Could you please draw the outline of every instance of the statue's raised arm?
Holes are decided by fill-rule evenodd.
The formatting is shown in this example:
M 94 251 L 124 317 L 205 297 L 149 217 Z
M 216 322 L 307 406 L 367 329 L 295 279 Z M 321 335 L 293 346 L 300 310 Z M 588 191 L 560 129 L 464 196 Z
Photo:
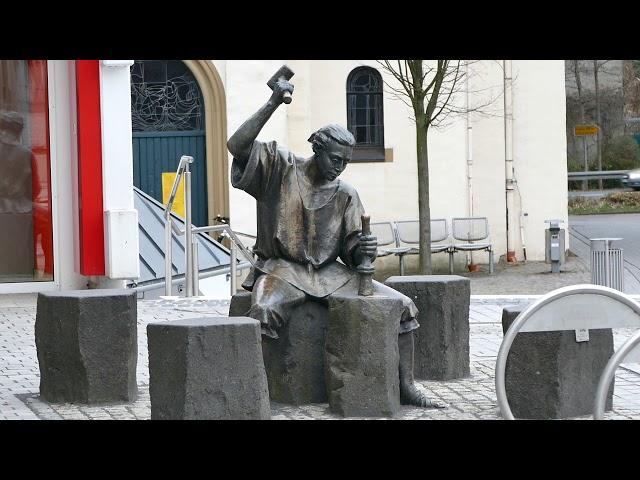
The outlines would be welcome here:
M 248 160 L 253 143 L 266 123 L 281 103 L 290 103 L 294 87 L 288 80 L 293 76 L 293 72 L 287 67 L 283 66 L 278 71 L 266 84 L 274 91 L 266 104 L 261 107 L 258 111 L 242 124 L 234 134 L 230 138 L 227 143 L 228 150 L 234 157 L 234 159 L 244 165 Z

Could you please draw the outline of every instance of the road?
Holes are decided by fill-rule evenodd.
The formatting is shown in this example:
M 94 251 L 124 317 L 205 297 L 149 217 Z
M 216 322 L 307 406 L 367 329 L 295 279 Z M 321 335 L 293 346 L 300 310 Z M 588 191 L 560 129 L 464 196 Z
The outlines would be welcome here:
M 570 249 L 586 264 L 590 264 L 590 238 L 619 237 L 624 240 L 614 243 L 614 247 L 623 249 L 625 269 L 624 289 L 625 293 L 640 294 L 640 214 L 609 214 L 605 215 L 591 215 L 569 216 Z

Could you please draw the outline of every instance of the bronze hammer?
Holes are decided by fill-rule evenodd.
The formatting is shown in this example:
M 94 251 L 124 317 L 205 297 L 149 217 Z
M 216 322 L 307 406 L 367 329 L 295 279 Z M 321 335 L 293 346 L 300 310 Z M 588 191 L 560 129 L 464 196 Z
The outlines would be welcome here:
M 293 77 L 294 73 L 287 65 L 283 65 L 269 80 L 267 84 L 271 90 L 273 90 L 277 82 L 282 79 L 288 81 Z M 284 92 L 283 97 L 283 102 L 286 104 L 290 104 L 292 100 L 291 93 L 289 92 Z

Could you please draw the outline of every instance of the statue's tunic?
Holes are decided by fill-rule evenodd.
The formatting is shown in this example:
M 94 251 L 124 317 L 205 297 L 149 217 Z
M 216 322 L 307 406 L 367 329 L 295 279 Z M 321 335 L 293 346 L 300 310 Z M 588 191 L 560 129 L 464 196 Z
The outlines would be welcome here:
M 336 190 L 325 203 L 316 208 L 311 208 L 303 201 L 302 180 L 298 177 L 303 174 L 298 165 L 305 160 L 278 146 L 275 141 L 266 143 L 254 141 L 248 160 L 244 166 L 235 159 L 232 164 L 231 181 L 233 186 L 243 190 L 255 198 L 257 202 L 257 238 L 254 251 L 258 257 L 256 265 L 243 285 L 248 290 L 252 289 L 256 276 L 264 273 L 274 275 L 313 297 L 324 298 L 342 287 L 357 289 L 357 275 L 352 255 L 358 244 L 361 231 L 361 220 L 364 210 L 357 193 L 354 188 L 339 179 L 336 180 Z M 406 297 L 407 315 L 403 315 L 401 333 L 418 327 L 415 317 L 417 310 L 412 301 Z M 402 295 L 376 282 L 375 289 L 388 295 Z

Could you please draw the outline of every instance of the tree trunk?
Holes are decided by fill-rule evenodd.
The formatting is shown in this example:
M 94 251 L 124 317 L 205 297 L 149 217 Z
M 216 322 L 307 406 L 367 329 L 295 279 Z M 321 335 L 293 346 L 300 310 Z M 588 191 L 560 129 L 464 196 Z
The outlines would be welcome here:
M 574 60 L 573 63 L 577 89 L 578 96 L 578 100 L 580 111 L 580 120 L 583 125 L 585 122 L 585 113 L 584 102 L 582 94 L 582 88 L 579 67 L 579 60 Z M 588 170 L 588 159 L 586 151 L 586 136 L 581 137 L 583 141 L 584 157 L 584 171 L 587 172 Z M 583 180 L 582 186 L 582 190 L 584 191 L 588 190 L 588 180 Z
M 419 240 L 419 273 L 422 275 L 431 275 L 432 271 L 430 242 L 430 216 L 429 193 L 429 179 L 428 158 L 427 137 L 428 129 L 424 115 L 416 119 L 417 159 L 418 171 L 418 188 L 419 222 L 420 229 Z
M 594 59 L 594 81 L 595 95 L 596 117 L 596 123 L 598 130 L 596 135 L 597 147 L 597 154 L 598 170 L 602 172 L 602 147 L 601 142 L 602 138 L 601 133 L 601 127 L 600 123 L 601 121 L 599 91 L 599 79 L 598 77 L 599 71 L 598 61 Z M 603 190 L 603 186 L 602 179 L 598 179 L 599 190 Z

